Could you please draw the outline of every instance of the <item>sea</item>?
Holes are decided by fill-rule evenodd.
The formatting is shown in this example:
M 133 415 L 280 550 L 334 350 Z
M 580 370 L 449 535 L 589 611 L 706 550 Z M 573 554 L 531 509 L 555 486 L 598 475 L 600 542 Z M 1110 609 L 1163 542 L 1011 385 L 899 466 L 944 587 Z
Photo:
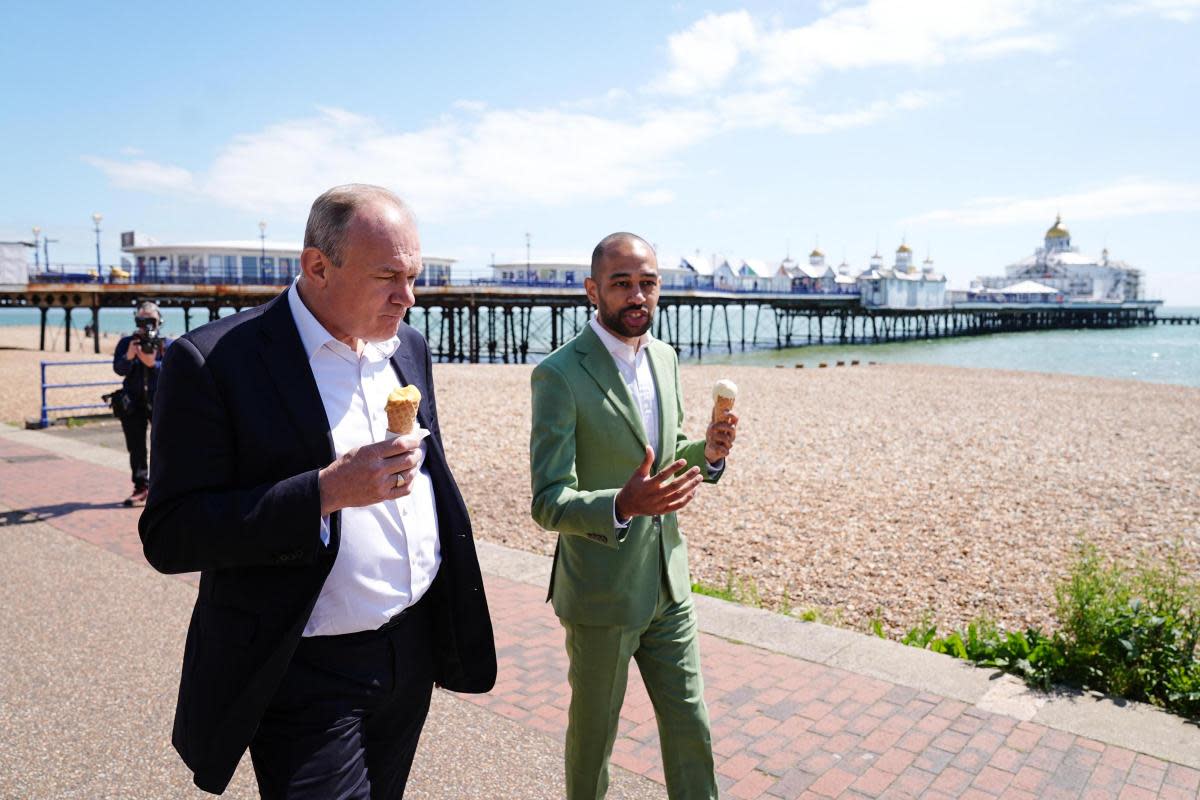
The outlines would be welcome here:
M 685 349 L 680 356 L 686 362 L 773 367 L 777 365 L 815 367 L 822 363 L 850 362 L 911 363 L 1085 375 L 1200 387 L 1200 325 L 1159 325 L 1121 329 L 1041 331 L 863 345 L 809 345 L 778 349 L 765 343 L 741 348 L 739 333 L 740 320 L 735 318 L 730 326 L 732 343 L 718 343 L 697 353 Z M 100 311 L 100 327 L 105 332 L 128 332 L 133 322 L 129 310 L 107 309 Z M 31 309 L 0 309 L 0 325 L 38 325 L 38 311 Z M 184 330 L 183 312 L 177 308 L 164 310 L 164 332 L 177 335 Z M 64 335 L 62 311 L 49 312 L 47 336 L 56 340 Z M 1200 316 L 1200 307 L 1162 306 L 1158 316 Z M 78 331 L 90 318 L 89 313 L 73 315 L 73 327 Z M 205 320 L 203 312 L 192 313 L 193 326 Z

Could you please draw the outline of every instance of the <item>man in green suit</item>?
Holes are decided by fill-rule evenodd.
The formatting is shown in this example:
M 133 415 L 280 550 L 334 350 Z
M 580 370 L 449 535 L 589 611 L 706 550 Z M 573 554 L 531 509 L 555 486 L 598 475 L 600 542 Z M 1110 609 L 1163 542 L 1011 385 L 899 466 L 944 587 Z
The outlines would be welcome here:
M 735 438 L 737 418 L 730 412 L 708 426 L 705 439 L 689 441 L 683 433 L 678 361 L 674 349 L 649 335 L 661 283 L 654 251 L 641 237 L 617 232 L 596 246 L 585 288 L 596 313 L 586 329 L 539 364 L 532 374 L 533 412 L 531 442 L 532 516 L 541 527 L 559 532 L 549 596 L 566 632 L 571 698 L 566 745 L 566 783 L 568 800 L 604 798 L 608 783 L 608 765 L 627 682 L 629 659 L 635 658 L 656 712 L 669 798 L 717 798 L 708 716 L 704 700 L 685 542 L 675 514 L 693 498 L 701 481 L 717 482 Z

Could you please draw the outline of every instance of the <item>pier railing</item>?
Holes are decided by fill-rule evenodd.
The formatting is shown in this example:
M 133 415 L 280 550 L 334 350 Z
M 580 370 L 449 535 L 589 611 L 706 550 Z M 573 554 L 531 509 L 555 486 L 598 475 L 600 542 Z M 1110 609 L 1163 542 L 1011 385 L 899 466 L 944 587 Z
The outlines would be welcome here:
M 143 285 L 166 286 L 217 286 L 282 287 L 288 285 L 296 276 L 294 272 L 248 276 L 238 273 L 183 272 L 142 270 L 127 277 L 113 277 L 108 266 L 102 274 L 92 267 L 38 272 L 31 275 L 30 282 L 37 284 L 77 284 L 107 286 Z M 782 287 L 767 279 L 759 279 L 733 285 L 715 282 L 711 276 L 701 276 L 697 279 L 673 280 L 667 275 L 662 284 L 663 291 L 694 291 L 715 292 L 737 296 L 754 294 L 809 295 L 843 297 L 860 295 L 860 287 L 841 285 L 827 289 L 811 283 L 795 283 Z M 497 280 L 489 277 L 417 279 L 417 287 L 522 289 L 520 288 L 582 290 L 583 281 L 528 279 Z
M 50 425 L 49 413 L 72 410 L 109 408 L 106 403 L 97 403 L 61 405 L 49 406 L 48 395 L 51 390 L 56 390 L 89 387 L 118 387 L 123 383 L 119 380 L 92 381 L 69 383 L 48 383 L 47 371 L 51 368 L 73 366 L 98 366 L 103 365 L 111 369 L 112 360 L 48 361 L 40 361 L 41 373 L 41 409 L 38 427 L 45 428 Z

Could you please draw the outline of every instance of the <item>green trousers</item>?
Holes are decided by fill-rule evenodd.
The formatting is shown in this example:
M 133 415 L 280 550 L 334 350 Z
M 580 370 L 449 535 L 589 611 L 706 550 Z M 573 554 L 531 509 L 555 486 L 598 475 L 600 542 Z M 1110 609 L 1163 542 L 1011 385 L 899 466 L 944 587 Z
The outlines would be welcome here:
M 635 659 L 655 711 L 669 800 L 717 800 L 718 791 L 714 769 L 708 713 L 703 698 L 696 618 L 691 597 L 675 604 L 662 588 L 654 615 L 646 626 L 635 628 L 577 625 L 563 620 L 569 665 L 569 682 L 572 690 L 565 750 L 567 800 L 602 800 L 609 784 L 608 767 L 626 689 L 630 657 Z

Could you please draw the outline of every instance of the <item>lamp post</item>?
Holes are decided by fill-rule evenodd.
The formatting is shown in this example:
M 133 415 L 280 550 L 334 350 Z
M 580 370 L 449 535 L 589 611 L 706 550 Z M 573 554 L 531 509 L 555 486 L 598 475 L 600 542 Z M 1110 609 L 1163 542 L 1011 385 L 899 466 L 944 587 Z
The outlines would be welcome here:
M 39 226 L 35 226 L 31 229 L 34 237 L 33 246 L 35 258 L 35 271 L 40 272 L 40 258 L 38 250 L 39 241 L 39 237 L 41 230 Z
M 101 261 L 100 240 L 100 223 L 103 217 L 101 213 L 97 212 L 92 214 L 92 219 L 94 223 L 96 238 L 96 256 L 97 274 L 99 275 L 102 269 Z
M 262 266 L 262 262 L 265 261 L 265 231 L 267 227 L 267 223 L 264 221 L 260 221 L 258 225 L 260 232 L 260 242 L 261 246 L 260 259 L 260 269 Z

